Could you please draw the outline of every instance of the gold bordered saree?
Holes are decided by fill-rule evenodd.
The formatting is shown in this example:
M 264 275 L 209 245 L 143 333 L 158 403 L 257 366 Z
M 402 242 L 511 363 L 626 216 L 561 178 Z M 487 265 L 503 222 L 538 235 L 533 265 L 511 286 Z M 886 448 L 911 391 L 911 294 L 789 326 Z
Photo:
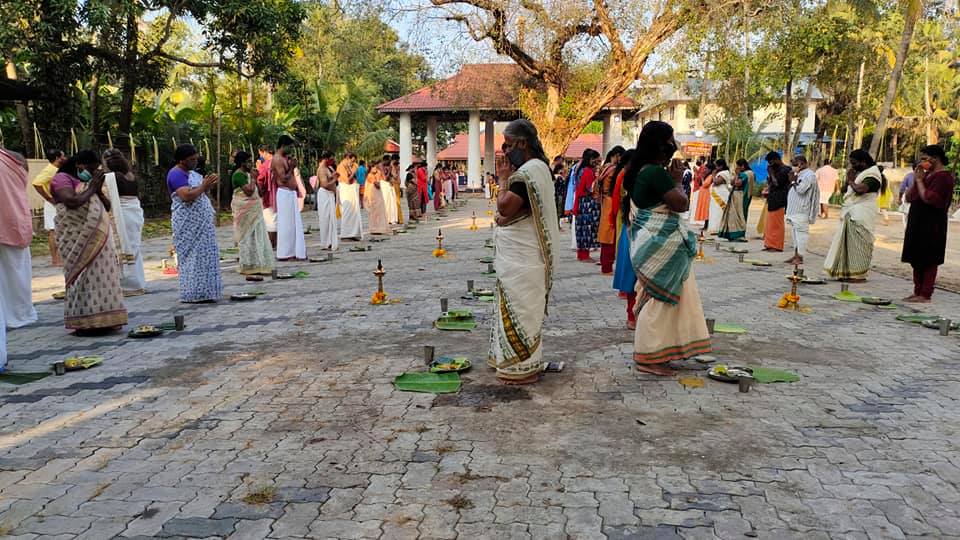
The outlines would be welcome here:
M 492 327 L 488 364 L 497 370 L 497 377 L 506 381 L 525 381 L 535 377 L 543 369 L 541 333 L 557 260 L 559 245 L 559 229 L 552 174 L 546 164 L 537 158 L 527 162 L 509 178 L 509 184 L 524 183 L 529 196 L 530 212 L 495 231 L 495 268 L 497 277 L 496 296 L 496 315 Z
M 86 330 L 111 328 L 125 325 L 128 320 L 120 285 L 120 266 L 113 247 L 109 215 L 98 197 L 94 196 L 80 208 L 69 209 L 61 203 L 57 205 L 55 232 L 59 249 L 63 258 L 66 293 L 64 308 L 65 328 L 73 330 Z

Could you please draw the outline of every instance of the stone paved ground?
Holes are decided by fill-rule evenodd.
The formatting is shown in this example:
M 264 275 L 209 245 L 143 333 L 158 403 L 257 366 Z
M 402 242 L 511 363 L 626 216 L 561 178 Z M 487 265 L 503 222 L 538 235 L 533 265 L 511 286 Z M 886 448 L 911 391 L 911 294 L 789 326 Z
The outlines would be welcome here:
M 707 249 L 712 261 L 695 267 L 706 313 L 721 322 L 743 324 L 749 334 L 714 336 L 717 360 L 790 369 L 803 376 L 799 383 L 765 385 L 741 395 L 734 386 L 708 380 L 702 389 L 641 375 L 630 369 L 631 333 L 624 329 L 623 307 L 595 266 L 576 262 L 571 252 L 564 252 L 543 342 L 549 359 L 566 361 L 567 368 L 532 387 L 504 388 L 483 365 L 491 306 L 460 300 L 467 278 L 492 286 L 478 258 L 490 255 L 486 216 L 478 233 L 467 230 L 470 208 L 483 215 L 484 204 L 474 201 L 470 207 L 373 246 L 367 253 L 340 252 L 332 263 L 285 265 L 311 272 L 308 278 L 248 285 L 225 263 L 226 292 L 262 289 L 267 295 L 250 304 L 178 305 L 175 279 L 152 279 L 151 294 L 127 300 L 132 324 L 164 322 L 184 313 L 188 330 L 143 342 L 116 336 L 72 338 L 62 328 L 62 305 L 49 299 L 39 302 L 40 323 L 9 333 L 12 370 L 34 370 L 73 353 L 102 354 L 106 363 L 96 369 L 0 390 L 0 537 L 25 538 L 480 538 L 960 538 L 960 375 L 960 339 L 894 320 L 905 308 L 890 310 L 834 301 L 835 284 L 802 288 L 802 301 L 813 313 L 786 313 L 771 307 L 787 287 L 783 265 L 760 269 L 738 264 L 734 255 Z M 459 394 L 438 397 L 394 391 L 392 377 L 419 366 L 425 343 L 442 353 L 467 354 L 477 362 Z M 472 333 L 443 333 L 431 328 L 442 295 L 477 312 L 480 327 Z M 909 292 L 909 282 L 877 273 L 855 292 L 900 298 Z M 384 260 L 387 290 L 403 303 L 380 307 L 368 305 L 377 258 Z M 929 311 L 960 319 L 960 296 L 939 290 Z M 438 261 L 430 256 L 437 225 L 443 225 L 452 257 Z M 37 298 L 48 299 L 57 282 L 42 273 L 35 281 Z M 785 257 L 759 254 L 754 240 L 750 256 L 776 261 Z M 163 251 L 163 242 L 151 242 L 151 253 Z

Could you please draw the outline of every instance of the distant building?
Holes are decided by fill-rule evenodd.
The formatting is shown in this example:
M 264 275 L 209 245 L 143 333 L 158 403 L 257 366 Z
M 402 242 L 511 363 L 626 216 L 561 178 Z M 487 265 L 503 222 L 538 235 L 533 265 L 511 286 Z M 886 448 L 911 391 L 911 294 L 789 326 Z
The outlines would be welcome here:
M 638 131 L 647 121 L 658 120 L 668 122 L 674 127 L 678 143 L 719 143 L 718 139 L 707 131 L 710 126 L 723 121 L 724 112 L 713 100 L 713 86 L 708 82 L 708 95 L 702 111 L 697 114 L 693 114 L 700 105 L 699 79 L 689 79 L 686 88 L 680 88 L 671 84 L 651 85 L 645 86 L 646 96 L 642 97 L 640 110 L 636 117 Z M 762 137 L 782 138 L 785 124 L 784 104 L 782 102 L 758 109 L 753 112 L 753 130 Z M 817 105 L 825 99 L 820 90 L 814 87 L 801 131 L 800 143 L 811 141 L 815 138 L 816 114 Z M 801 81 L 793 86 L 799 102 L 804 100 L 806 88 L 805 83 Z M 793 127 L 795 129 L 797 119 L 795 117 Z
M 437 161 L 443 164 L 458 166 L 465 169 L 469 154 L 469 133 L 459 133 L 447 147 L 437 153 Z M 580 159 L 584 150 L 589 147 L 601 153 L 604 140 L 602 134 L 582 134 L 571 142 L 564 153 L 564 160 L 571 161 Z M 499 157 L 503 155 L 500 149 L 503 143 L 503 136 L 499 129 L 502 125 L 498 124 L 494 139 L 495 156 Z M 555 156 L 548 156 L 549 160 Z

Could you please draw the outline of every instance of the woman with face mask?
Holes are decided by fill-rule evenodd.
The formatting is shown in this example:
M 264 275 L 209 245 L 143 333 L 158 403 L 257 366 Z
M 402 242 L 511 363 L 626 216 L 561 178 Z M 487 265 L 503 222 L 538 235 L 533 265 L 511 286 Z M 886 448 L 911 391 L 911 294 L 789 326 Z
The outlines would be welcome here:
M 914 180 L 903 198 L 910 204 L 901 261 L 913 266 L 914 294 L 903 300 L 907 302 L 928 303 L 933 293 L 939 264 L 944 264 L 948 225 L 948 212 L 953 196 L 956 178 L 946 167 L 950 163 L 942 145 L 930 145 L 920 149 L 920 159 L 914 173 Z
M 115 251 L 110 216 L 110 201 L 103 192 L 104 176 L 97 153 L 85 149 L 67 160 L 50 182 L 57 209 L 55 232 L 62 257 L 66 289 L 64 312 L 65 328 L 75 330 L 76 335 L 119 328 L 127 323 L 128 317 L 120 284 L 121 273 Z
M 497 208 L 495 236 L 496 312 L 492 326 L 488 365 L 496 370 L 497 378 L 505 384 L 525 384 L 537 381 L 544 365 L 541 338 L 560 247 L 558 221 L 554 199 L 553 178 L 535 127 L 529 120 L 521 119 L 510 122 L 504 130 L 503 157 L 497 161 L 497 172 L 500 184 L 496 201 Z

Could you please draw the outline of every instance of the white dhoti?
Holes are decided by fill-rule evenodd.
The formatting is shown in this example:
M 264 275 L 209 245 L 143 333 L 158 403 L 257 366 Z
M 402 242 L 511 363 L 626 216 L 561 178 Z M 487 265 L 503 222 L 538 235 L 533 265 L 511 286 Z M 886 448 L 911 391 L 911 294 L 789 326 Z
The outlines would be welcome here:
M 793 243 L 797 254 L 802 257 L 806 255 L 806 251 L 809 235 L 809 227 L 810 225 L 809 216 L 805 215 L 787 215 L 784 221 L 791 226 Z
M 267 232 L 277 233 L 277 224 L 276 213 L 273 208 L 265 207 L 263 210 L 263 217 Z
M 125 294 L 145 292 L 146 284 L 141 246 L 144 217 L 139 199 L 135 197 L 120 197 L 120 209 L 123 215 L 122 223 L 125 230 L 125 246 L 122 246 L 123 250 L 124 263 L 121 268 L 122 273 L 121 280 L 121 288 Z M 132 260 L 127 257 L 132 255 Z
M 339 246 L 339 239 L 337 231 L 336 210 L 336 195 L 332 191 L 322 188 L 316 191 L 317 212 L 319 224 L 318 230 L 321 249 L 326 249 L 337 250 Z
M 358 184 L 345 184 L 341 183 L 338 187 L 338 193 L 340 201 L 341 214 L 340 223 L 340 238 L 354 238 L 362 241 L 362 225 L 360 209 L 360 196 Z
M 44 223 L 44 230 L 49 231 L 53 231 L 55 227 L 56 207 L 51 203 L 47 201 L 44 201 L 43 211 Z
M 277 259 L 306 259 L 306 252 L 303 223 L 298 207 L 298 199 L 297 192 L 287 189 L 278 189 L 276 197 L 277 210 L 276 214 L 277 234 Z
M 719 231 L 723 221 L 723 216 L 724 208 L 729 197 L 730 192 L 726 184 L 712 187 L 710 191 L 709 221 L 708 232 L 713 233 Z
M 453 184 L 451 180 L 445 180 L 443 183 L 444 190 L 444 194 L 448 203 L 453 200 Z
M 29 248 L 18 248 L 0 244 L 0 308 L 4 313 L 5 325 L 10 328 L 18 328 L 36 322 L 38 318 L 37 313 L 32 303 L 31 281 L 32 277 L 31 260 Z
M 385 189 L 381 189 L 381 193 L 383 197 L 388 224 L 396 224 L 398 221 L 398 210 L 396 196 L 395 192 L 392 186 L 389 182 L 385 182 L 380 185 Z

